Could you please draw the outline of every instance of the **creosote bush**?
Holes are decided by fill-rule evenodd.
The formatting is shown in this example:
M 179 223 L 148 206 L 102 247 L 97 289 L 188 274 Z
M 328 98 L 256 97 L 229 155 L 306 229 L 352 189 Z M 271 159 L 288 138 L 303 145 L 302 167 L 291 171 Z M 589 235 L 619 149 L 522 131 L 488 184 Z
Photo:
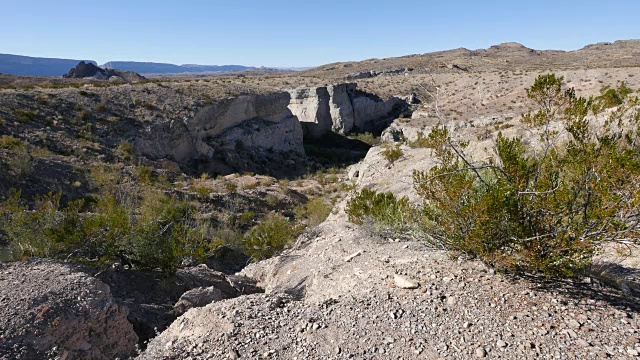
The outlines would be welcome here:
M 393 145 L 389 144 L 386 144 L 383 151 L 382 152 L 383 157 L 390 163 L 388 164 L 392 164 L 398 160 L 403 156 L 403 152 L 400 146 L 400 144 Z
M 5 149 L 12 150 L 24 147 L 25 146 L 24 142 L 23 142 L 19 139 L 9 135 L 4 135 L 0 137 L 0 148 Z
M 564 89 L 561 77 L 552 74 L 539 76 L 526 94 L 539 108 L 522 119 L 540 133 L 540 148 L 527 145 L 519 138 L 506 138 L 500 132 L 496 140 L 496 158 L 486 163 L 473 164 L 464 157 L 461 149 L 441 127 L 433 132 L 433 148 L 439 164 L 430 170 L 414 172 L 414 186 L 424 200 L 424 214 L 429 224 L 426 230 L 429 239 L 450 250 L 476 257 L 497 268 L 507 270 L 540 272 L 553 277 L 569 277 L 578 275 L 591 261 L 603 244 L 610 243 L 638 243 L 640 206 L 640 118 L 637 111 L 638 99 L 628 99 L 614 111 L 604 125 L 595 130 L 587 117 L 596 110 L 599 99 L 578 97 L 573 89 Z M 556 143 L 557 133 L 549 130 L 549 123 L 561 121 L 570 138 L 564 145 Z M 625 118 L 631 122 L 624 125 Z
M 363 188 L 352 197 L 348 202 L 345 211 L 350 221 L 357 224 L 363 224 L 370 221 L 378 231 L 389 231 L 398 236 L 406 234 L 412 231 L 418 222 L 419 214 L 416 208 L 410 204 L 407 197 L 398 198 L 390 192 L 383 193 L 379 193 L 371 189 Z
M 257 225 L 250 229 L 248 233 L 245 235 L 244 244 L 245 253 L 257 260 L 265 259 L 273 256 L 281 252 L 285 246 L 295 239 L 300 233 L 299 228 L 290 222 L 287 218 L 280 214 L 269 214 Z
M 193 204 L 166 196 L 162 192 L 152 188 L 139 189 L 129 188 L 116 171 L 104 170 L 95 171 L 96 183 L 102 185 L 103 192 L 89 198 L 73 201 L 64 206 L 60 204 L 61 193 L 51 193 L 38 197 L 32 209 L 22 200 L 20 191 L 12 191 L 8 199 L 0 203 L 0 225 L 8 237 L 10 246 L 23 256 L 36 256 L 77 261 L 97 265 L 118 259 L 119 253 L 129 257 L 136 267 L 143 269 L 159 269 L 166 272 L 172 272 L 185 261 L 202 261 L 209 251 L 208 224 L 197 216 L 196 208 Z
M 306 203 L 299 206 L 294 209 L 296 219 L 303 219 L 306 221 L 306 225 L 310 227 L 315 227 L 321 224 L 329 215 L 331 211 L 332 206 L 322 199 L 317 197 L 311 199 Z

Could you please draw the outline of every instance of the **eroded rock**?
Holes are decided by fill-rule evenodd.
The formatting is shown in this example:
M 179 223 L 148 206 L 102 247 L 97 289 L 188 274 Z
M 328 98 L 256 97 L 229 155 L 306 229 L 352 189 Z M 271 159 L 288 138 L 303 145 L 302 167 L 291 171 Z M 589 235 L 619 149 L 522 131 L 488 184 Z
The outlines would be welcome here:
M 128 308 L 119 305 L 114 301 L 109 286 L 83 272 L 78 268 L 68 264 L 53 261 L 36 259 L 29 261 L 0 266 L 0 297 L 2 303 L 0 307 L 0 359 L 102 359 L 127 358 L 135 353 L 138 338 L 131 323 L 127 320 Z

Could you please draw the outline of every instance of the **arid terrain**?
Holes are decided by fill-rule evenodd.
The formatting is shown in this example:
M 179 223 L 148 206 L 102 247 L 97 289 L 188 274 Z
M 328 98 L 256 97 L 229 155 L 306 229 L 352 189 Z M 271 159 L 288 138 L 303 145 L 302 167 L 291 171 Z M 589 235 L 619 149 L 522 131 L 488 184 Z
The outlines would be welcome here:
M 609 89 L 628 94 L 586 118 L 597 133 L 615 117 L 621 128 L 632 128 L 640 106 L 631 99 L 640 95 L 640 40 L 590 45 L 578 51 L 533 50 L 512 42 L 478 50 L 462 49 L 405 57 L 330 64 L 300 72 L 255 70 L 230 74 L 130 77 L 118 79 L 27 77 L 0 74 L 0 347 L 0 359 L 401 359 L 626 359 L 640 356 L 640 261 L 636 239 L 600 246 L 580 272 L 563 277 L 532 271 L 508 271 L 471 254 L 444 248 L 420 231 L 392 231 L 371 220 L 353 221 L 351 200 L 364 188 L 406 197 L 406 208 L 418 209 L 423 203 L 413 171 L 427 171 L 440 164 L 435 147 L 424 142 L 433 129 L 446 128 L 454 142 L 464 144 L 465 160 L 494 165 L 499 137 L 517 137 L 537 152 L 546 141 L 522 121 L 535 105 L 527 91 L 540 75 L 555 73 L 577 96 L 603 99 Z M 559 145 L 571 139 L 561 120 L 547 123 Z

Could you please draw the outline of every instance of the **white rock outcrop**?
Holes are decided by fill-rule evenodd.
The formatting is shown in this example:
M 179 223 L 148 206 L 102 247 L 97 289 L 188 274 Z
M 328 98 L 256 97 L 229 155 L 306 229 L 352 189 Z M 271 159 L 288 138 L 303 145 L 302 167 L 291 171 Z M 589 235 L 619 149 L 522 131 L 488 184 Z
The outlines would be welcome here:
M 247 170 L 255 171 L 261 166 L 275 171 L 287 164 L 294 167 L 302 166 L 298 160 L 304 158 L 303 135 L 301 124 L 288 107 L 290 103 L 290 95 L 284 91 L 280 93 L 243 95 L 233 98 L 224 99 L 203 108 L 191 119 L 178 119 L 168 122 L 151 124 L 135 141 L 134 145 L 137 152 L 150 157 L 159 159 L 167 158 L 182 164 L 201 163 L 206 169 L 223 173 Z M 269 163 L 277 166 L 265 166 Z
M 406 103 L 402 99 L 395 97 L 385 100 L 374 95 L 357 90 L 357 83 L 343 83 L 326 86 L 307 88 L 298 88 L 290 91 L 291 101 L 289 108 L 302 124 L 304 136 L 312 138 L 319 138 L 332 131 L 341 134 L 345 135 L 353 131 L 366 131 L 370 132 L 379 131 L 389 123 Z

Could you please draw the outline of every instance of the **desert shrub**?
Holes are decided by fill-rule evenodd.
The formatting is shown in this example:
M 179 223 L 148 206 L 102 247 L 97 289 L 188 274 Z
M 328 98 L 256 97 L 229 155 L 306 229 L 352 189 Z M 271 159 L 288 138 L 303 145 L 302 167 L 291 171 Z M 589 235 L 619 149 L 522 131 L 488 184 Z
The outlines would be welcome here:
M 377 231 L 390 231 L 396 235 L 401 235 L 412 231 L 419 220 L 419 215 L 417 210 L 409 201 L 407 197 L 397 198 L 392 192 L 379 193 L 374 190 L 364 188 L 358 192 L 348 201 L 345 211 L 348 216 L 349 221 L 358 224 L 363 224 L 370 221 L 375 226 Z
M 479 258 L 492 266 L 506 270 L 541 272 L 549 276 L 569 277 L 577 275 L 587 266 L 602 244 L 621 241 L 637 242 L 640 198 L 640 147 L 637 115 L 632 117 L 631 131 L 615 125 L 620 122 L 610 120 L 597 132 L 591 128 L 588 117 L 596 100 L 577 97 L 572 89 L 563 89 L 562 79 L 552 74 L 539 76 L 526 94 L 538 105 L 538 111 L 529 114 L 525 121 L 540 131 L 541 149 L 526 145 L 521 138 L 506 138 L 500 133 L 496 140 L 496 159 L 487 163 L 471 164 L 447 134 L 435 137 L 435 152 L 440 164 L 430 170 L 414 172 L 414 186 L 425 202 L 424 213 L 429 225 L 425 230 L 433 241 L 451 250 Z M 553 141 L 557 135 L 546 127 L 552 121 L 562 121 L 571 138 L 563 147 Z M 625 112 L 618 112 L 620 121 Z
M 37 118 L 37 114 L 34 111 L 17 109 L 14 111 L 17 121 L 22 122 L 27 122 L 35 120 Z
M 322 199 L 317 197 L 311 199 L 306 203 L 298 206 L 294 209 L 295 219 L 304 219 L 307 226 L 311 227 L 315 227 L 321 224 L 329 215 L 332 209 L 331 205 Z
M 386 144 L 383 151 L 382 152 L 383 157 L 391 164 L 398 160 L 403 156 L 403 152 L 400 146 L 400 144 L 393 145 L 389 144 Z
M 249 230 L 244 239 L 244 250 L 246 254 L 257 260 L 265 259 L 278 254 L 292 241 L 296 238 L 299 232 L 295 225 L 291 223 L 288 219 L 281 215 L 272 213 L 263 218 L 261 222 Z
M 25 146 L 24 142 L 23 142 L 19 139 L 9 135 L 4 135 L 0 137 L 0 148 L 5 149 L 12 150 L 24 147 Z
M 89 120 L 91 116 L 89 112 L 82 110 L 84 111 L 79 111 L 76 116 L 76 122 L 84 122 Z
M 116 153 L 120 156 L 125 159 L 129 159 L 132 154 L 133 154 L 134 150 L 133 145 L 129 142 L 125 140 L 124 140 L 119 143 L 119 144 L 116 149 Z
M 622 105 L 627 97 L 629 95 L 634 91 L 628 87 L 624 81 L 616 88 L 612 88 L 608 86 L 604 87 L 600 90 L 601 95 L 595 98 L 596 102 L 596 105 L 606 109 Z
M 194 191 L 200 199 L 205 199 L 209 198 L 209 196 L 213 191 L 212 189 L 206 186 L 201 186 L 195 185 L 190 187 L 190 190 Z
M 228 193 L 233 193 L 237 191 L 238 187 L 238 185 L 232 182 L 228 182 L 224 184 L 225 188 Z
M 139 195 L 134 204 L 122 204 L 109 194 L 103 194 L 90 203 L 83 200 L 72 201 L 63 207 L 60 203 L 61 194 L 47 194 L 36 199 L 34 207 L 30 209 L 21 199 L 20 192 L 12 191 L 8 199 L 0 204 L 0 225 L 8 236 L 11 246 L 20 250 L 23 255 L 73 260 L 96 265 L 117 258 L 119 254 L 126 254 L 137 267 L 143 269 L 159 269 L 166 272 L 172 272 L 186 260 L 202 260 L 209 251 L 209 240 L 206 235 L 207 224 L 197 218 L 196 210 L 192 204 L 165 196 L 160 192 L 150 190 Z
M 101 112 L 106 112 L 107 110 L 107 108 L 105 104 L 100 104 L 96 105 L 96 111 Z
M 437 147 L 442 138 L 446 138 L 448 136 L 449 132 L 448 128 L 444 126 L 438 126 L 433 128 L 426 137 L 423 131 L 418 132 L 416 140 L 408 142 L 408 145 L 413 148 L 428 148 L 433 149 Z
M 145 184 L 151 184 L 153 180 L 153 174 L 152 169 L 150 166 L 140 165 L 135 168 L 134 172 L 136 177 L 140 183 Z
M 379 137 L 375 137 L 372 133 L 366 132 L 362 133 L 358 133 L 349 135 L 349 138 L 356 140 L 358 140 L 373 146 L 377 145 L 381 143 L 381 139 Z
M 234 220 L 235 224 L 239 227 L 244 227 L 248 226 L 253 222 L 256 217 L 256 215 L 254 211 L 247 211 L 236 216 Z
M 33 166 L 33 159 L 30 152 L 29 148 L 24 144 L 20 145 L 13 140 L 9 139 L 5 145 L 13 148 L 5 159 L 5 164 L 8 168 L 11 173 L 17 177 L 21 178 L 26 176 L 30 174 L 32 170 Z

